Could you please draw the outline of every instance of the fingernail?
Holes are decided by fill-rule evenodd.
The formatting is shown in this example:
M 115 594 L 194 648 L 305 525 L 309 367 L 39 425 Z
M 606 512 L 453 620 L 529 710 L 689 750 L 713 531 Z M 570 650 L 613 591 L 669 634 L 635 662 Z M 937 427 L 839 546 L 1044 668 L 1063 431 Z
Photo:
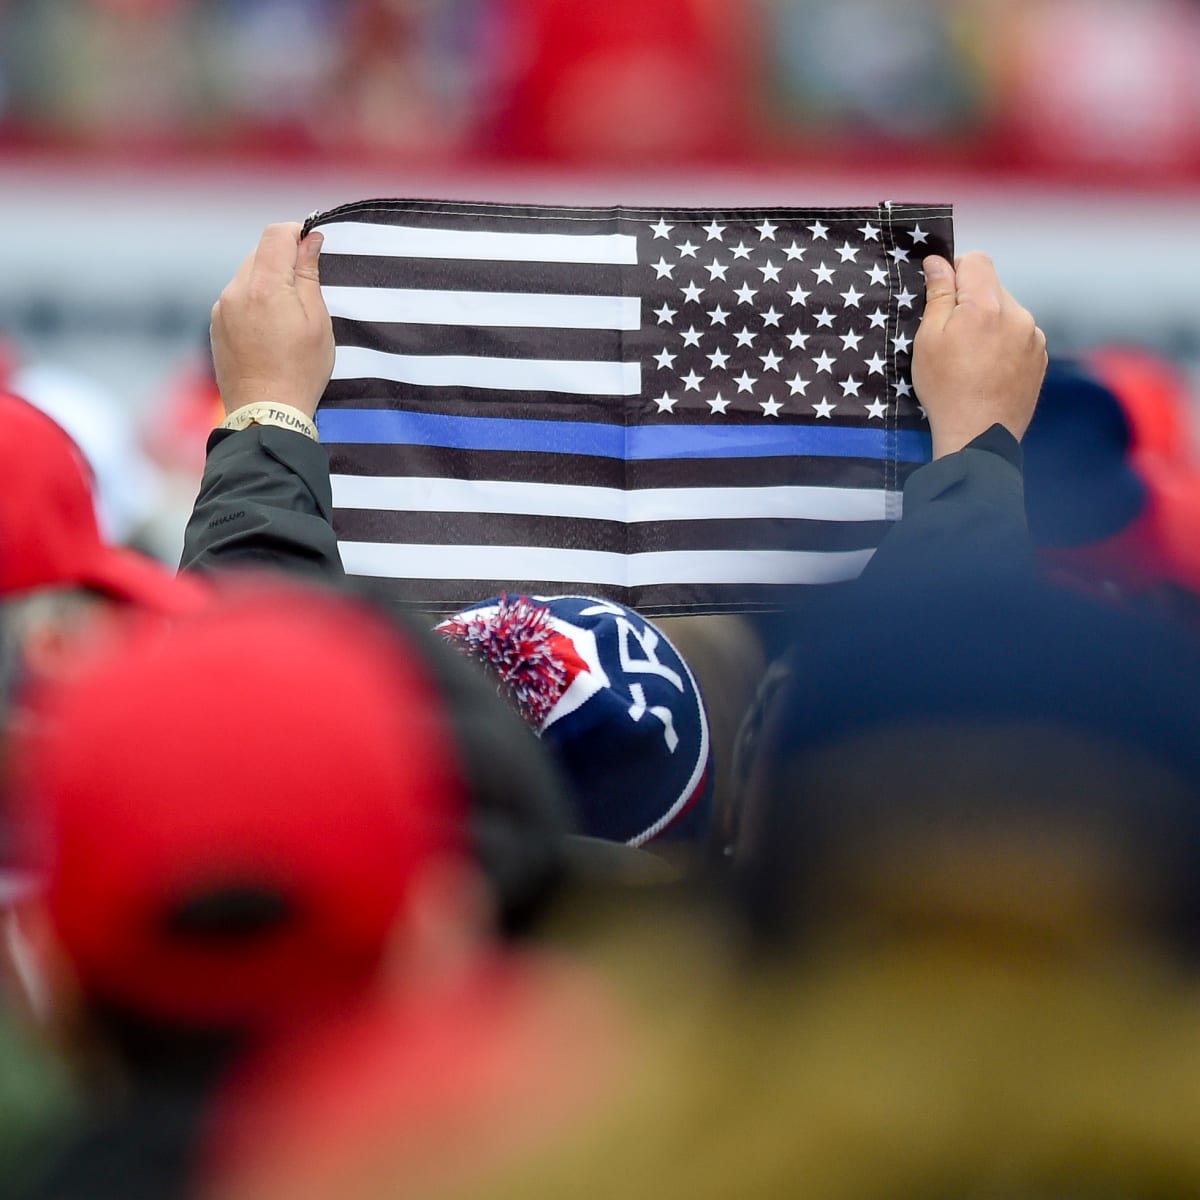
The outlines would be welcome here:
M 945 259 L 939 256 L 930 256 L 923 260 L 923 267 L 927 279 L 936 279 L 946 277 L 953 273 L 951 266 Z

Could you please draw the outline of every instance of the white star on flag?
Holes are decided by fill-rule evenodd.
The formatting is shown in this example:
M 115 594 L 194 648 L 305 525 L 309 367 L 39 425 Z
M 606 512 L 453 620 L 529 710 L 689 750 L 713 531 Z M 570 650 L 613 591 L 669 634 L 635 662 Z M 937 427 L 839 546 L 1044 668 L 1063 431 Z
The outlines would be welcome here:
M 658 324 L 671 324 L 676 314 L 675 310 L 664 304 L 661 308 L 654 311 L 658 319 Z
M 659 369 L 670 369 L 672 366 L 677 356 L 664 349 L 659 355 L 655 356 Z
M 873 286 L 881 286 L 887 283 L 889 274 L 886 268 L 877 264 L 870 267 L 867 273 Z
M 810 335 L 799 330 L 795 330 L 788 335 L 789 348 L 794 350 L 806 348 Z
M 748 304 L 752 304 L 754 296 L 756 295 L 756 289 L 750 288 L 748 283 L 739 288 L 734 290 L 739 299 L 739 303 Z
M 747 247 L 744 242 L 739 242 L 739 244 L 731 249 L 734 259 L 746 259 L 750 257 L 751 253 L 751 249 Z
M 696 330 L 694 326 L 690 326 L 688 330 L 681 333 L 685 347 L 690 346 L 699 347 L 702 336 L 702 333 Z
M 789 261 L 797 261 L 803 258 L 804 251 L 794 240 L 790 246 L 784 251 Z
M 918 223 L 914 228 L 909 235 L 914 244 L 924 244 L 928 242 L 928 233 L 922 229 Z
M 888 254 L 898 262 L 908 262 L 910 257 L 908 251 L 896 246 Z
M 681 257 L 695 257 L 699 247 L 688 240 L 679 246 L 679 252 Z
M 672 277 L 674 265 L 666 262 L 665 258 L 660 258 L 659 262 L 652 265 L 657 273 L 657 278 Z
M 911 307 L 916 297 L 914 293 L 905 290 L 897 295 L 896 299 L 898 307 L 905 308 Z
M 855 288 L 851 287 L 847 292 L 841 293 L 844 307 L 857 307 L 863 298 L 863 293 L 858 292 Z
M 880 230 L 868 222 L 864 227 L 860 227 L 859 231 L 867 241 L 878 241 Z
M 685 298 L 686 302 L 698 303 L 703 295 L 703 290 L 692 281 L 687 286 L 680 289 Z
M 852 377 L 850 377 L 840 383 L 844 397 L 849 395 L 858 396 L 862 385 Z
M 769 351 L 766 355 L 760 356 L 765 371 L 778 371 L 779 364 L 783 359 L 773 351 Z
M 658 407 L 658 412 L 662 412 L 673 413 L 674 405 L 678 402 L 666 392 L 654 401 Z
M 886 360 L 876 352 L 866 363 L 869 374 L 874 374 L 885 375 Z
M 816 366 L 818 374 L 823 372 L 831 374 L 835 359 L 826 352 L 822 352 L 822 354 L 812 360 Z
M 811 270 L 817 278 L 817 284 L 832 284 L 835 275 L 834 269 L 824 264 L 821 265 Z
M 876 310 L 869 318 L 872 329 L 886 329 L 887 325 L 887 314 L 882 310 Z
M 763 410 L 765 416 L 778 417 L 778 416 L 783 407 L 782 403 L 776 401 L 773 395 L 766 402 L 760 402 L 760 406 Z
M 730 356 L 718 349 L 707 355 L 713 369 L 720 369 L 725 367 Z
M 778 326 L 783 314 L 780 313 L 772 306 L 763 313 L 762 315 L 765 326 Z
M 760 240 L 774 240 L 774 238 L 777 226 L 765 219 L 760 226 L 756 227 L 760 235 Z
M 682 377 L 681 379 L 687 391 L 699 391 L 703 378 L 692 371 L 687 375 Z
M 811 293 L 805 290 L 799 285 L 789 292 L 789 297 L 793 305 L 806 305 Z
M 781 268 L 768 261 L 768 262 L 757 269 L 763 274 L 764 282 L 778 282 Z
M 745 347 L 752 346 L 757 335 L 744 326 L 742 330 L 735 334 L 738 345 Z
M 853 331 L 841 335 L 844 350 L 857 350 L 862 340 L 862 336 Z
M 713 398 L 707 402 L 713 414 L 725 414 L 731 402 L 727 400 L 718 392 Z
M 671 231 L 673 230 L 674 226 L 666 223 L 662 218 L 658 223 L 650 225 L 656 239 L 661 238 L 668 238 Z
M 827 308 L 820 313 L 816 314 L 815 320 L 818 328 L 825 328 L 832 329 L 834 325 L 834 314 Z
M 745 392 L 752 393 L 753 385 L 756 381 L 754 378 L 749 376 L 748 372 L 744 371 L 742 375 L 734 380 L 737 385 L 739 393 Z
M 724 233 L 725 227 L 717 223 L 715 219 L 710 225 L 703 227 L 707 235 L 707 240 L 716 240 L 721 241 Z
M 709 271 L 710 277 L 710 281 L 714 281 L 718 279 L 725 280 L 728 266 L 719 262 L 716 258 L 705 268 Z
M 876 400 L 867 406 L 868 417 L 872 419 L 882 419 L 886 417 L 887 411 L 887 404 L 881 401 Z
M 847 262 L 853 262 L 857 260 L 857 249 L 848 242 L 837 250 L 843 264 Z
M 904 334 L 900 334 L 892 339 L 894 348 L 898 354 L 907 352 L 912 344 L 912 339 Z
M 725 326 L 727 318 L 730 314 L 719 305 L 709 312 L 710 323 Z
M 822 419 L 830 419 L 837 406 L 824 399 L 820 402 L 812 406 L 817 418 Z
M 812 225 L 807 227 L 813 238 L 817 240 L 827 240 L 828 231 L 828 227 L 819 221 Z
M 788 383 L 791 390 L 792 395 L 800 394 L 805 395 L 810 382 L 797 373 Z

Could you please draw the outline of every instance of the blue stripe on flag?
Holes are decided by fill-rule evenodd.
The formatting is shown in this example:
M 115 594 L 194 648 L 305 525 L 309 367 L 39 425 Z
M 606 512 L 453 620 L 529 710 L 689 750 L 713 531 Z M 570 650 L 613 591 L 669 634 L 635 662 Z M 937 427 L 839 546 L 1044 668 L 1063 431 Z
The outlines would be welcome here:
M 437 446 L 464 450 L 523 451 L 586 455 L 634 461 L 661 459 L 813 456 L 831 458 L 887 459 L 888 434 L 884 429 L 813 426 L 755 426 L 651 425 L 630 427 L 592 423 L 453 416 L 382 409 L 330 409 L 318 411 L 316 421 L 322 441 L 344 444 L 383 444 Z M 893 431 L 898 459 L 906 462 L 925 462 L 931 455 L 930 436 L 920 431 Z

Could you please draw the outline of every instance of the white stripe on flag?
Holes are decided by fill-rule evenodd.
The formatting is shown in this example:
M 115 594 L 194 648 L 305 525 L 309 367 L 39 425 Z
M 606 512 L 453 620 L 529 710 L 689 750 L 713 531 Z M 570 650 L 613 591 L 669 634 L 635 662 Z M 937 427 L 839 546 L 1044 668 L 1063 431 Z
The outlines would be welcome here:
M 880 489 L 790 486 L 763 487 L 647 489 L 625 491 L 613 488 L 510 482 L 333 474 L 331 478 L 335 508 L 379 511 L 511 514 L 620 521 L 628 524 L 676 520 L 763 519 L 800 519 L 839 522 L 882 521 L 888 518 L 888 498 L 899 501 L 900 495 Z
M 323 293 L 330 316 L 365 322 L 408 323 L 452 326 L 612 330 L 631 331 L 641 328 L 641 302 L 639 297 L 424 290 L 359 287 L 324 287 Z
M 322 254 L 441 259 L 588 264 L 637 265 L 637 240 L 635 236 L 616 234 L 586 235 L 534 233 L 516 233 L 412 227 L 342 221 L 333 221 L 319 226 L 324 238 Z
M 352 575 L 401 579 L 480 580 L 511 579 L 623 587 L 680 584 L 765 584 L 814 584 L 840 582 L 859 575 L 875 551 L 834 552 L 737 550 L 727 551 L 676 551 L 625 555 L 611 552 L 494 545 L 479 546 L 340 542 L 339 547 L 345 569 Z
M 393 354 L 359 347 L 338 346 L 332 376 L 336 380 L 372 378 L 432 387 L 467 387 L 522 391 L 545 391 L 592 396 L 633 396 L 641 393 L 641 372 L 639 363 L 500 358 L 479 356 L 417 356 Z

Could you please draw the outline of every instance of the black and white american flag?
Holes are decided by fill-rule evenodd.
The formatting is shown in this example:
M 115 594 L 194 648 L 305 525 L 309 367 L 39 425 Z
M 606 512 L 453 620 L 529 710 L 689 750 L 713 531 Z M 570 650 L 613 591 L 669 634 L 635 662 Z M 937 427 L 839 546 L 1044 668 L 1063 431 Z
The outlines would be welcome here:
M 929 455 L 928 429 L 911 387 L 911 350 L 924 303 L 923 257 L 954 254 L 950 207 L 900 204 L 834 209 L 601 209 L 393 200 L 352 204 L 309 218 L 323 233 L 322 287 L 335 326 L 336 364 L 316 420 L 331 461 L 336 528 L 345 567 L 403 606 L 444 613 L 497 593 L 590 593 L 617 600 L 652 615 L 776 609 L 801 586 L 857 576 L 900 509 L 903 482 Z

